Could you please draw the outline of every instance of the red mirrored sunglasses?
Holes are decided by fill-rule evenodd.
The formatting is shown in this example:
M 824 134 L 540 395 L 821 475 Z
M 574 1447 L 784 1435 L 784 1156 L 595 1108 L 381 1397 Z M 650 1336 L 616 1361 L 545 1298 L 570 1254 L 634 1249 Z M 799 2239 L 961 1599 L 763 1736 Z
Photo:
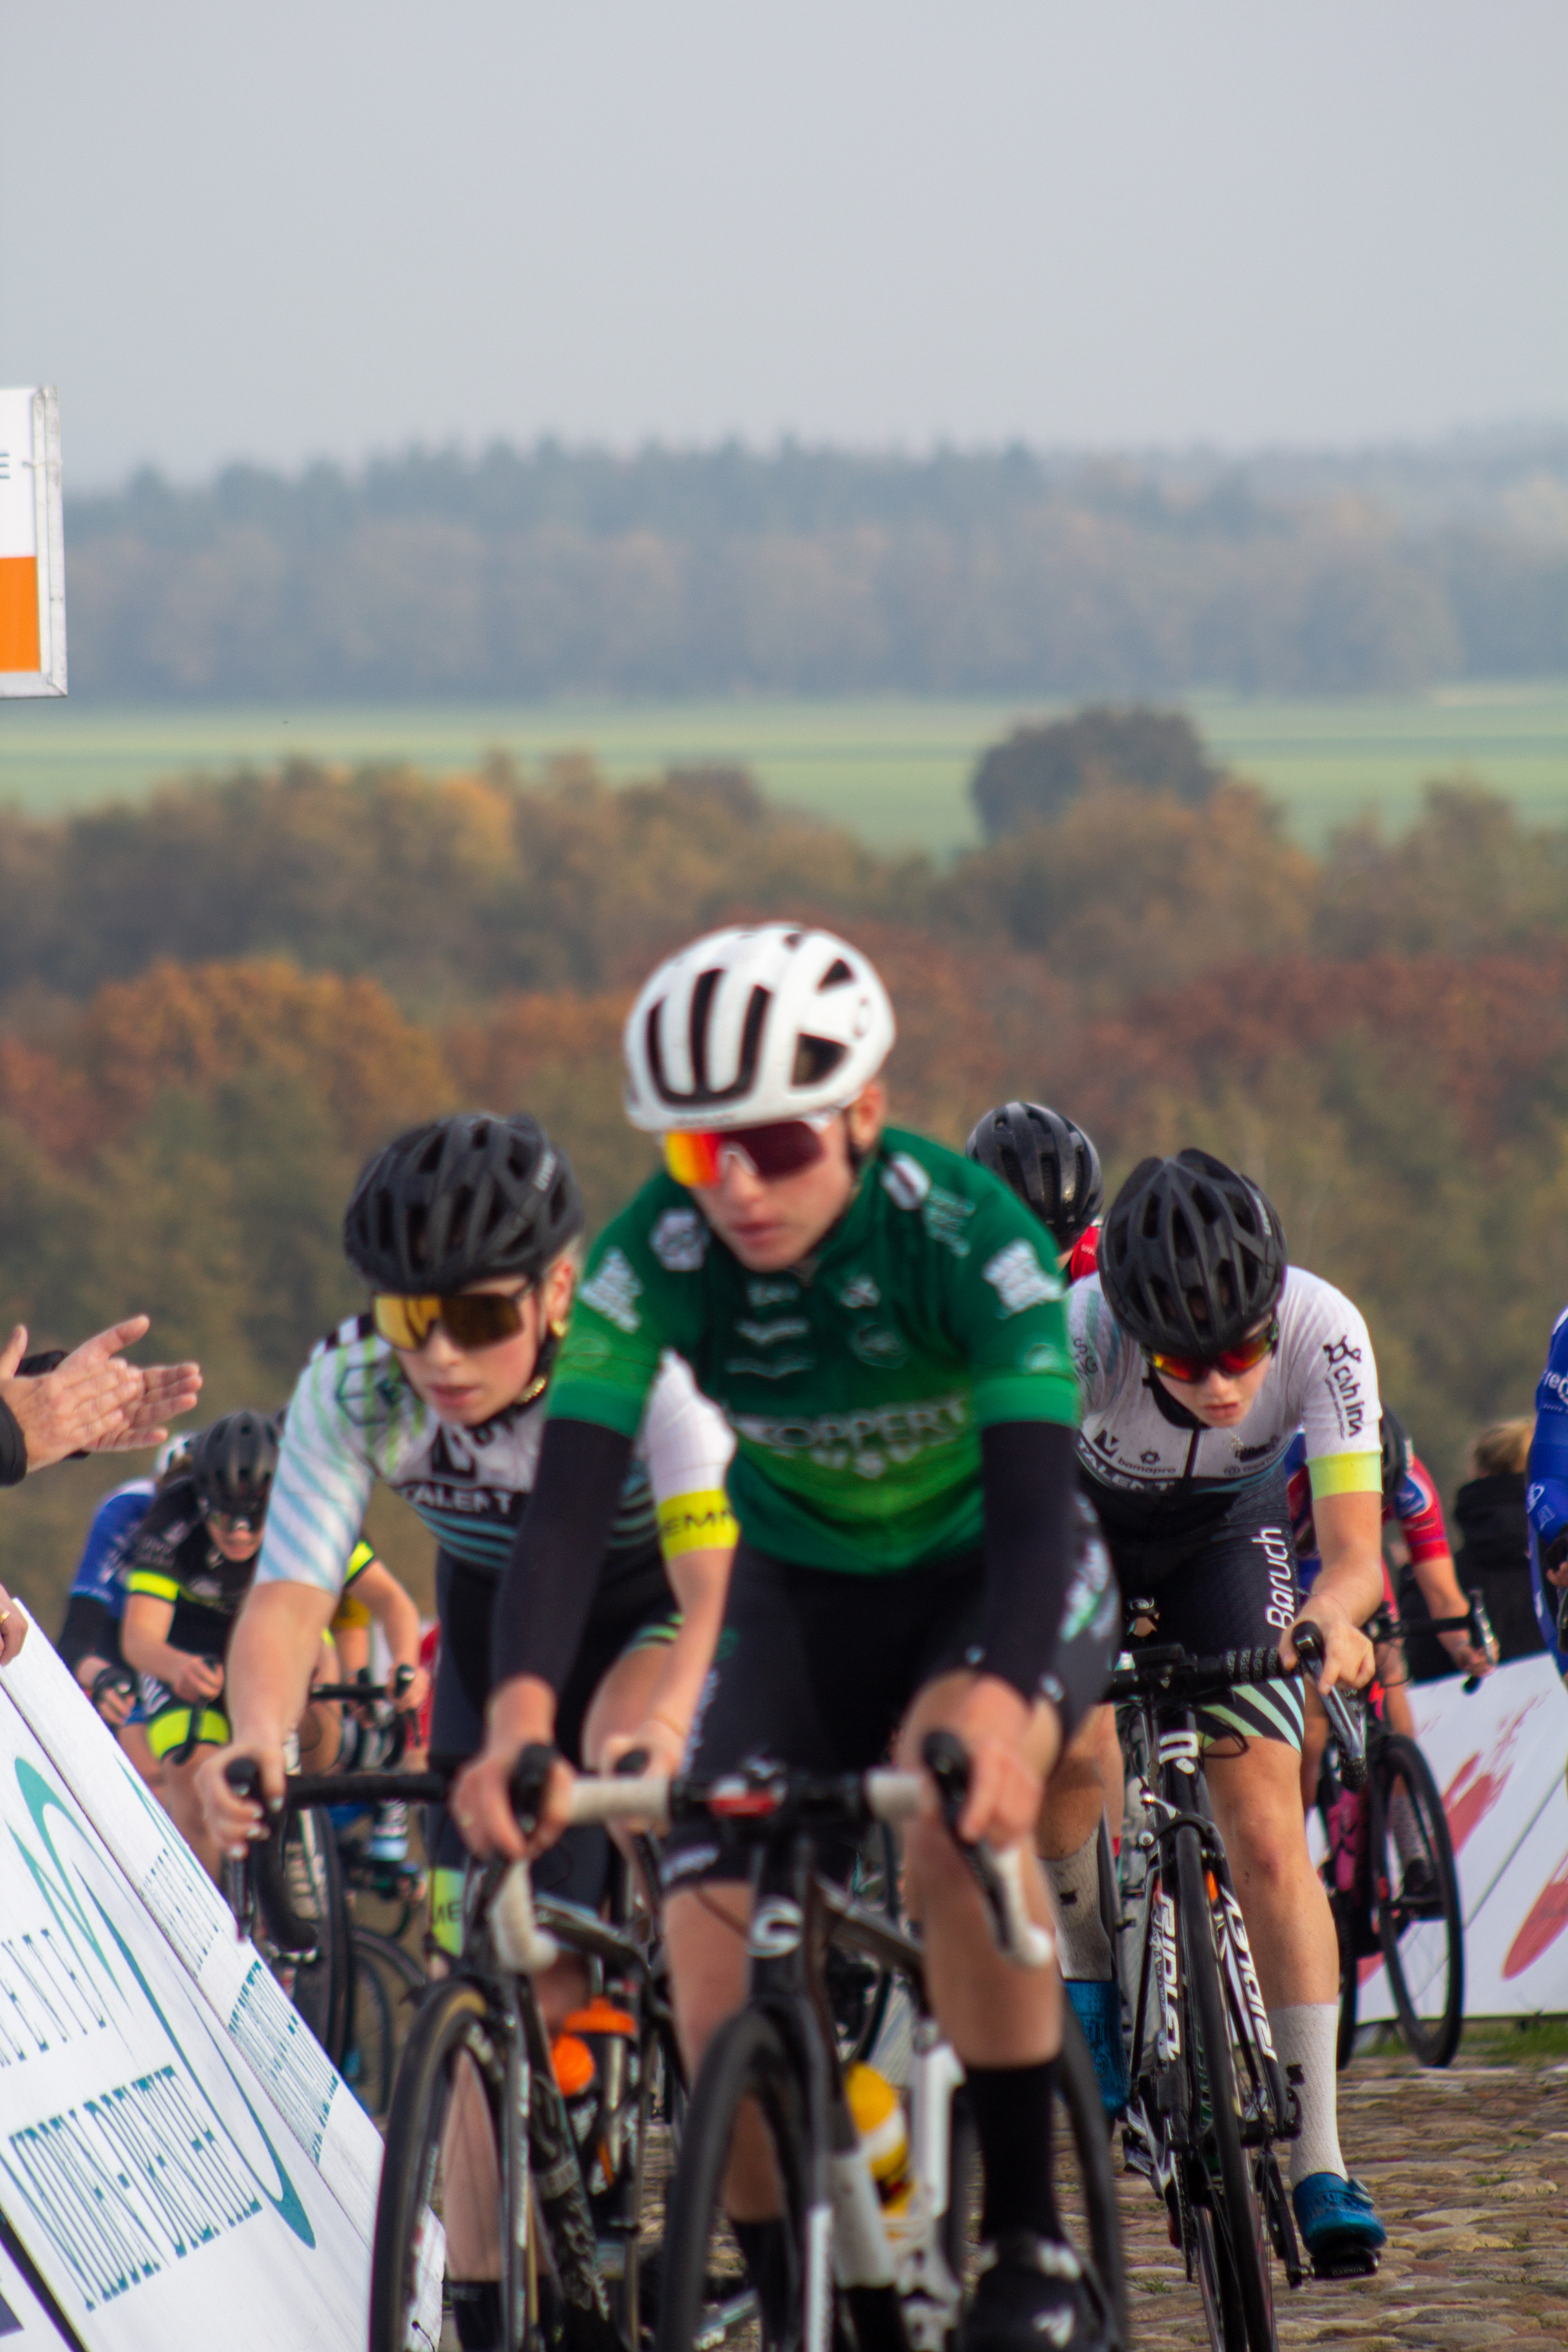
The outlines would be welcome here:
M 1265 1328 L 1232 1348 L 1210 1356 L 1191 1356 L 1147 1350 L 1149 1363 L 1159 1372 L 1183 1384 L 1199 1385 L 1211 1371 L 1233 1376 L 1250 1370 L 1271 1356 L 1278 1347 L 1279 1336 L 1279 1319 L 1272 1317 Z
M 676 1181 L 690 1188 L 721 1183 L 726 1162 L 732 1157 L 760 1180 L 776 1179 L 797 1173 L 819 1162 L 826 1154 L 825 1133 L 833 1115 L 819 1120 L 791 1120 L 729 1129 L 671 1131 L 663 1138 L 666 1166 Z

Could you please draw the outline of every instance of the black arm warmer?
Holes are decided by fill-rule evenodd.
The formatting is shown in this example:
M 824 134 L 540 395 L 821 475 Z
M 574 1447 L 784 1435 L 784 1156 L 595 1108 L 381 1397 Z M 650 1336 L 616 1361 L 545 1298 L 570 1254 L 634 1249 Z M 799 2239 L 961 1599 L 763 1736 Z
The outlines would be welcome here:
M 996 1424 L 981 1432 L 986 1580 L 980 1669 L 1009 1683 L 1032 1703 L 1040 1696 L 1041 1679 L 1055 1659 L 1065 1601 L 1076 1560 L 1077 1430 L 1049 1422 Z
M 519 1675 L 537 1676 L 559 1694 L 575 1661 L 600 1580 L 603 1559 L 633 1450 L 634 1440 L 597 1424 L 564 1417 L 547 1423 L 537 1475 L 497 1592 L 492 1626 L 492 1685 Z
M 56 1651 L 74 1676 L 81 1658 L 93 1654 L 113 1665 L 121 1663 L 119 1623 L 109 1605 L 90 1595 L 72 1593 Z

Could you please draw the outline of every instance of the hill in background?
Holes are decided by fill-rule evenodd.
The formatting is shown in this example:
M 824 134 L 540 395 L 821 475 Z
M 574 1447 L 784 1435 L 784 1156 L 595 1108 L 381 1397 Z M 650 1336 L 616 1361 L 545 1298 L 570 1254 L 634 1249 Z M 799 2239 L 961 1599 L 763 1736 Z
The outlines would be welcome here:
M 119 494 L 68 502 L 73 685 L 101 698 L 540 698 L 584 692 L 661 698 L 726 694 L 1152 694 L 1201 686 L 1288 695 L 1401 690 L 1446 677 L 1543 677 L 1568 673 L 1568 433 L 1543 432 L 1344 457 L 1152 457 L 1088 462 L 1019 449 L 918 459 L 807 449 L 606 452 L 497 446 L 478 457 L 416 452 L 352 473 L 323 464 L 291 478 L 242 467 L 191 490 L 143 473 Z
M 530 779 L 504 764 L 440 781 L 403 768 L 335 772 L 308 764 L 174 787 L 143 804 L 49 823 L 0 819 L 0 1296 L 40 1346 L 70 1342 L 133 1307 L 155 1318 L 148 1353 L 198 1356 L 209 1371 L 204 1411 L 282 1400 L 313 1337 L 360 1302 L 338 1242 L 342 1206 L 362 1158 L 397 1128 L 458 1105 L 531 1108 L 574 1153 L 597 1223 L 635 1189 L 650 1159 L 620 1111 L 619 1028 L 635 985 L 659 952 L 714 923 L 782 914 L 826 919 L 864 944 L 888 976 L 900 1027 L 890 1074 L 895 1116 L 956 1144 L 988 1105 L 1018 1093 L 1058 1103 L 1095 1134 L 1112 1188 L 1145 1152 L 1202 1143 L 1247 1169 L 1270 1190 L 1299 1260 L 1345 1287 L 1369 1314 L 1385 1387 L 1440 1474 L 1452 1480 L 1474 1427 L 1527 1407 L 1568 1277 L 1568 827 L 1528 828 L 1506 802 L 1476 786 L 1433 786 L 1409 834 L 1343 830 L 1320 857 L 1297 845 L 1255 786 L 1205 772 L 1198 799 L 1128 772 L 1154 740 L 1144 728 L 1110 761 L 1103 715 L 1071 738 L 1092 754 L 1064 797 L 1049 762 L 1047 811 L 948 866 L 877 856 L 849 832 L 774 807 L 736 771 L 680 772 L 616 791 L 581 761 Z M 117 1467 L 94 1462 L 63 1468 L 6 1497 L 7 1578 L 53 1623 L 92 1502 Z M 375 1534 L 418 1579 L 428 1565 L 424 1536 L 380 1520 Z

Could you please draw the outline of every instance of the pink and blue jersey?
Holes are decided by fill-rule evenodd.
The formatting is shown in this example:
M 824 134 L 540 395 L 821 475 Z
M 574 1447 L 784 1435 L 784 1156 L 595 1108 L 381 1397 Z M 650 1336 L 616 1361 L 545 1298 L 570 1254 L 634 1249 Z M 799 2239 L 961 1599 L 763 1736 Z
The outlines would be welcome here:
M 1407 1465 L 1393 1501 L 1384 1500 L 1382 1514 L 1384 1524 L 1397 1521 L 1413 1564 L 1448 1554 L 1450 1548 L 1439 1495 L 1432 1475 L 1412 1448 L 1408 1454 Z M 1303 1594 L 1310 1590 L 1321 1566 L 1313 1521 L 1304 1433 L 1298 1432 L 1286 1456 L 1288 1488 L 1300 1587 Z M 1394 1595 L 1384 1569 L 1385 1598 L 1392 1606 Z

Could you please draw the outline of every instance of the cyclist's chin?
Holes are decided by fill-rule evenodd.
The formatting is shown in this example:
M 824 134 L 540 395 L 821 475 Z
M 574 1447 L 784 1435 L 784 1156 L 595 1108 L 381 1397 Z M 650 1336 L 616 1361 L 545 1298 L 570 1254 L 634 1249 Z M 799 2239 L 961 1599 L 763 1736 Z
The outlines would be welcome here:
M 753 1225 L 717 1226 L 721 1237 L 747 1270 L 759 1273 L 780 1272 L 796 1264 L 804 1253 L 798 1234 L 789 1226 L 773 1222 Z

